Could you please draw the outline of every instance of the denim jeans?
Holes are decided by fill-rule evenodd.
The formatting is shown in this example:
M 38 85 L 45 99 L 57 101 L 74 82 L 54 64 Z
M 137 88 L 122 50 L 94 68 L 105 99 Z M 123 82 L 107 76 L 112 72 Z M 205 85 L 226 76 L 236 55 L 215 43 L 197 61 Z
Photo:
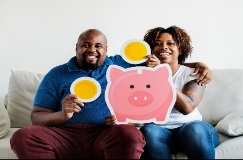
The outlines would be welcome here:
M 187 123 L 180 127 L 175 129 L 167 129 L 155 124 L 147 124 L 140 129 L 143 134 L 145 138 L 146 144 L 144 148 L 144 152 L 141 158 L 150 159 L 172 159 L 171 154 L 175 153 L 179 151 L 185 152 L 189 160 L 190 159 L 215 159 L 215 148 L 219 143 L 219 137 L 217 132 L 213 126 L 208 123 L 201 121 L 191 121 L 193 122 Z

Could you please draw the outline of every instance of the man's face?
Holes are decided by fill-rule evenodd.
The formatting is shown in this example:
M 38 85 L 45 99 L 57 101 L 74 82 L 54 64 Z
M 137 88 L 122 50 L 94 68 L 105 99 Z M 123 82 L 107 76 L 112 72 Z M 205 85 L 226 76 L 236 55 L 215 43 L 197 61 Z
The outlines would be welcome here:
M 100 66 L 104 63 L 107 51 L 107 47 L 106 40 L 105 36 L 101 33 L 96 31 L 92 31 L 94 32 L 85 33 L 81 36 L 76 46 L 76 53 L 77 61 L 78 65 L 84 69 L 95 69 Z

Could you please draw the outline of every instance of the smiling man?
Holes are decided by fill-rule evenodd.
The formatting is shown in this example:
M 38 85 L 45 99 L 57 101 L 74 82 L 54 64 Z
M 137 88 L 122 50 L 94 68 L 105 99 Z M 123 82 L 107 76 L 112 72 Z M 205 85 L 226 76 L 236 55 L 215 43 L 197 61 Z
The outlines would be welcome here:
M 95 69 L 103 64 L 105 60 L 107 51 L 107 40 L 105 36 L 105 35 L 98 31 L 94 32 L 94 30 L 88 30 L 80 35 L 78 41 L 78 42 L 76 45 L 76 52 L 77 62 L 80 67 L 84 69 Z
M 29 126 L 21 129 L 14 134 L 11 140 L 11 146 L 18 158 L 48 159 L 65 158 L 70 159 L 74 158 L 85 159 L 139 159 L 142 153 L 145 142 L 143 137 L 140 131 L 132 125 L 117 125 L 112 127 L 105 125 L 105 117 L 110 115 L 110 112 L 105 101 L 105 97 L 104 92 L 107 84 L 106 75 L 107 68 L 112 64 L 116 64 L 126 68 L 131 66 L 122 59 L 121 56 L 107 57 L 107 40 L 104 34 L 98 30 L 94 29 L 89 29 L 81 34 L 76 45 L 76 56 L 71 58 L 67 63 L 56 67 L 49 71 L 41 82 L 34 101 L 34 107 L 31 116 L 33 126 Z M 95 100 L 88 103 L 81 102 L 76 95 L 70 93 L 70 87 L 73 81 L 81 77 L 90 77 L 98 81 L 101 86 L 101 95 Z

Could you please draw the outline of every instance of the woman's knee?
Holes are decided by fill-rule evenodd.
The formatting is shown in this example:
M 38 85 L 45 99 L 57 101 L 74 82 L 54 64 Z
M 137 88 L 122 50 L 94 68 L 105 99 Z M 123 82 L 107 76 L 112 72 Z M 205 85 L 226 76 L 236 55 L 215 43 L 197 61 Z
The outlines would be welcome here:
M 167 137 L 167 134 L 169 134 L 169 131 L 166 129 L 158 125 L 154 124 L 147 124 L 142 127 L 140 129 L 142 133 L 146 138 L 151 137 L 158 139 L 161 139 L 158 137 Z
M 189 132 L 191 134 L 195 134 L 193 135 L 198 134 L 205 134 L 205 132 L 209 131 L 208 128 L 204 122 L 200 121 L 194 121 L 186 124 L 184 124 L 186 125 L 182 127 L 182 133 L 187 134 L 188 136 Z
M 195 121 L 190 123 L 189 123 L 182 127 L 180 133 L 179 133 L 182 138 L 183 136 L 185 140 L 186 139 L 193 141 L 200 141 L 208 139 L 212 139 L 213 135 L 217 133 L 214 128 L 214 127 L 207 123 L 202 121 Z

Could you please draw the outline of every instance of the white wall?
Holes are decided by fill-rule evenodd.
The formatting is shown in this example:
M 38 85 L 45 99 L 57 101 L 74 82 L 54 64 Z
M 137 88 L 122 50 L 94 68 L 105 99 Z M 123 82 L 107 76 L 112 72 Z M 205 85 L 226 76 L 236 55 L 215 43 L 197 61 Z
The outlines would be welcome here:
M 194 50 L 192 57 L 187 61 L 200 61 L 204 62 L 212 68 L 238 68 L 243 69 L 242 57 L 243 53 L 242 49 L 243 25 L 243 0 L 0 0 L 0 97 L 3 97 L 7 92 L 9 75 L 11 70 L 23 70 L 40 73 L 45 73 L 55 66 L 67 62 L 71 56 L 75 55 L 75 47 L 76 41 L 80 33 L 89 28 L 97 28 L 104 32 L 108 39 L 108 54 L 112 55 L 120 52 L 120 48 L 125 41 L 134 38 L 142 38 L 145 32 L 150 28 L 159 26 L 166 27 L 173 25 L 177 25 L 187 30 L 191 37 L 193 42 Z

